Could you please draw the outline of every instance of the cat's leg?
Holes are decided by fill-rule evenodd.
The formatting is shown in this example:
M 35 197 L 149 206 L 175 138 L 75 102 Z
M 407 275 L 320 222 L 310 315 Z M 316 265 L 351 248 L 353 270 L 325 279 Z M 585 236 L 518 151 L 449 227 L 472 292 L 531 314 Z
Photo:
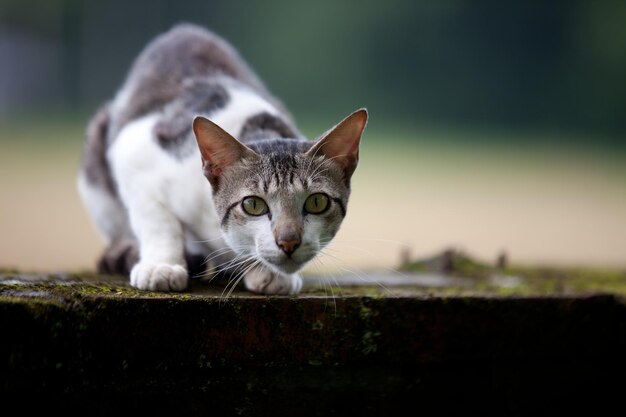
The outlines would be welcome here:
M 188 231 L 185 234 L 186 239 L 185 244 L 185 256 L 188 272 L 190 278 L 202 278 L 207 276 L 207 259 L 209 258 L 210 252 L 207 248 L 194 234 Z
M 81 199 L 91 219 L 107 244 L 104 252 L 97 263 L 98 272 L 113 274 L 128 274 L 133 266 L 138 260 L 138 252 L 137 243 L 131 232 L 126 210 L 119 198 L 106 157 L 106 143 L 109 124 L 109 105 L 104 105 L 89 122 L 84 152 L 78 177 L 78 188 Z
M 291 274 L 287 275 L 274 272 L 262 265 L 257 265 L 246 271 L 244 277 L 244 282 L 247 289 L 253 292 L 265 294 L 296 294 L 302 289 L 302 277 L 298 274 Z
M 138 259 L 138 245 L 132 234 L 125 209 L 118 197 L 110 191 L 92 183 L 81 173 L 78 183 L 80 196 L 87 211 L 106 244 L 106 248 L 97 262 L 97 269 L 99 273 L 114 274 L 128 274 Z
M 139 261 L 132 269 L 130 275 L 131 285 L 142 290 L 178 291 L 186 288 L 188 281 L 188 275 L 184 253 L 185 239 L 183 227 L 171 207 L 176 198 L 175 193 L 179 186 L 174 186 L 180 167 L 178 162 L 162 151 L 153 139 L 152 129 L 156 120 L 156 116 L 147 116 L 127 125 L 120 133 L 110 148 L 107 155 L 113 175 L 116 180 L 121 199 L 128 213 L 130 227 L 139 247 Z
M 110 241 L 104 251 L 97 263 L 97 268 L 98 272 L 108 274 L 117 274 L 128 275 L 134 266 L 139 260 L 139 253 L 137 241 L 131 236 L 121 236 Z
M 188 282 L 188 275 L 184 253 L 184 235 L 182 225 L 174 215 L 157 200 L 135 196 L 129 203 L 129 211 L 132 228 L 139 242 L 140 260 L 133 268 L 130 275 L 132 286 L 143 290 L 180 291 L 186 289 Z

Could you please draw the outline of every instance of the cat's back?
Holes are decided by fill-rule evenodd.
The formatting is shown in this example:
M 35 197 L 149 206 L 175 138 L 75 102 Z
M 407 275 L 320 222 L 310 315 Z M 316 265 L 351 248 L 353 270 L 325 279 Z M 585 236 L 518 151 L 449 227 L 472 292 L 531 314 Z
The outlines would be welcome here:
M 194 117 L 200 115 L 211 119 L 229 133 L 244 142 L 264 137 L 302 138 L 301 134 L 289 114 L 278 100 L 271 96 L 262 83 L 230 44 L 207 29 L 189 24 L 180 24 L 153 39 L 141 52 L 131 66 L 127 78 L 112 102 L 105 104 L 92 119 L 88 128 L 81 168 L 87 185 L 96 187 L 116 198 L 118 185 L 137 174 L 154 178 L 152 182 L 175 183 L 189 176 L 202 178 L 202 172 L 197 169 L 198 151 L 191 127 Z M 182 165 L 191 167 L 192 174 L 180 169 Z
M 125 82 L 110 106 L 110 120 L 109 139 L 113 140 L 124 126 L 129 122 L 153 112 L 158 111 L 182 95 L 189 89 L 189 85 L 199 80 L 203 82 L 208 78 L 225 77 L 243 85 L 262 97 L 289 117 L 282 104 L 270 94 L 262 82 L 234 48 L 225 40 L 214 33 L 202 27 L 184 22 L 175 26 L 166 32 L 155 37 L 142 51 L 135 60 L 130 69 Z

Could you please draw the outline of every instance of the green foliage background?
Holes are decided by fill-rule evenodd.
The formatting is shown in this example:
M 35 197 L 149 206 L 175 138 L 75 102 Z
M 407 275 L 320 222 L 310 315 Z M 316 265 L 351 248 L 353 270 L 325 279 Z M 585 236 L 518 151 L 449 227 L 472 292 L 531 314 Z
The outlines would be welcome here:
M 98 103 L 110 97 L 121 82 L 133 58 L 152 37 L 182 20 L 206 25 L 230 40 L 270 86 L 304 124 L 338 119 L 355 108 L 367 105 L 379 126 L 432 127 L 562 132 L 563 144 L 572 141 L 571 133 L 593 134 L 594 145 L 622 147 L 626 125 L 626 3 L 622 1 L 497 1 L 493 0 L 389 1 L 241 1 L 171 0 L 105 1 L 56 0 L 38 1 L 4 0 L 0 1 L 0 27 L 3 33 L 20 33 L 52 43 L 61 63 L 60 75 L 49 82 L 59 84 L 55 94 L 43 100 L 33 99 L 3 110 L 5 116 L 40 108 L 89 113 Z M 41 68 L 41 76 L 46 77 L 46 68 Z

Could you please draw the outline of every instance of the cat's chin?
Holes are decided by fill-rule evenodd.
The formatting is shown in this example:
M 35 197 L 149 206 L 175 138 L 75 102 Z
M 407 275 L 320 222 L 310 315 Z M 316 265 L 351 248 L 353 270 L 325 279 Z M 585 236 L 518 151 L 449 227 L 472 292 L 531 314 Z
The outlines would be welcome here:
M 261 258 L 262 262 L 268 267 L 272 270 L 278 273 L 283 274 L 293 274 L 299 271 L 303 267 L 305 263 L 295 261 L 289 258 L 284 258 L 279 260 L 275 260 L 271 261 L 265 258 Z

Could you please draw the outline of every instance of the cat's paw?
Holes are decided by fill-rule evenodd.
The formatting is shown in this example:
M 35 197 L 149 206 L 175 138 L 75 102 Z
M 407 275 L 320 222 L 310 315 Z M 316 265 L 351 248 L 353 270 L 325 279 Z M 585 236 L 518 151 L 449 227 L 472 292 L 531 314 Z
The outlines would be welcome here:
M 277 274 L 262 266 L 257 266 L 248 271 L 244 278 L 245 285 L 248 290 L 256 293 L 269 294 L 296 294 L 302 289 L 302 278 L 297 274 L 287 275 Z
M 144 263 L 140 262 L 133 267 L 130 276 L 132 286 L 141 290 L 162 291 L 182 291 L 187 287 L 188 281 L 188 272 L 182 265 L 156 264 Z

